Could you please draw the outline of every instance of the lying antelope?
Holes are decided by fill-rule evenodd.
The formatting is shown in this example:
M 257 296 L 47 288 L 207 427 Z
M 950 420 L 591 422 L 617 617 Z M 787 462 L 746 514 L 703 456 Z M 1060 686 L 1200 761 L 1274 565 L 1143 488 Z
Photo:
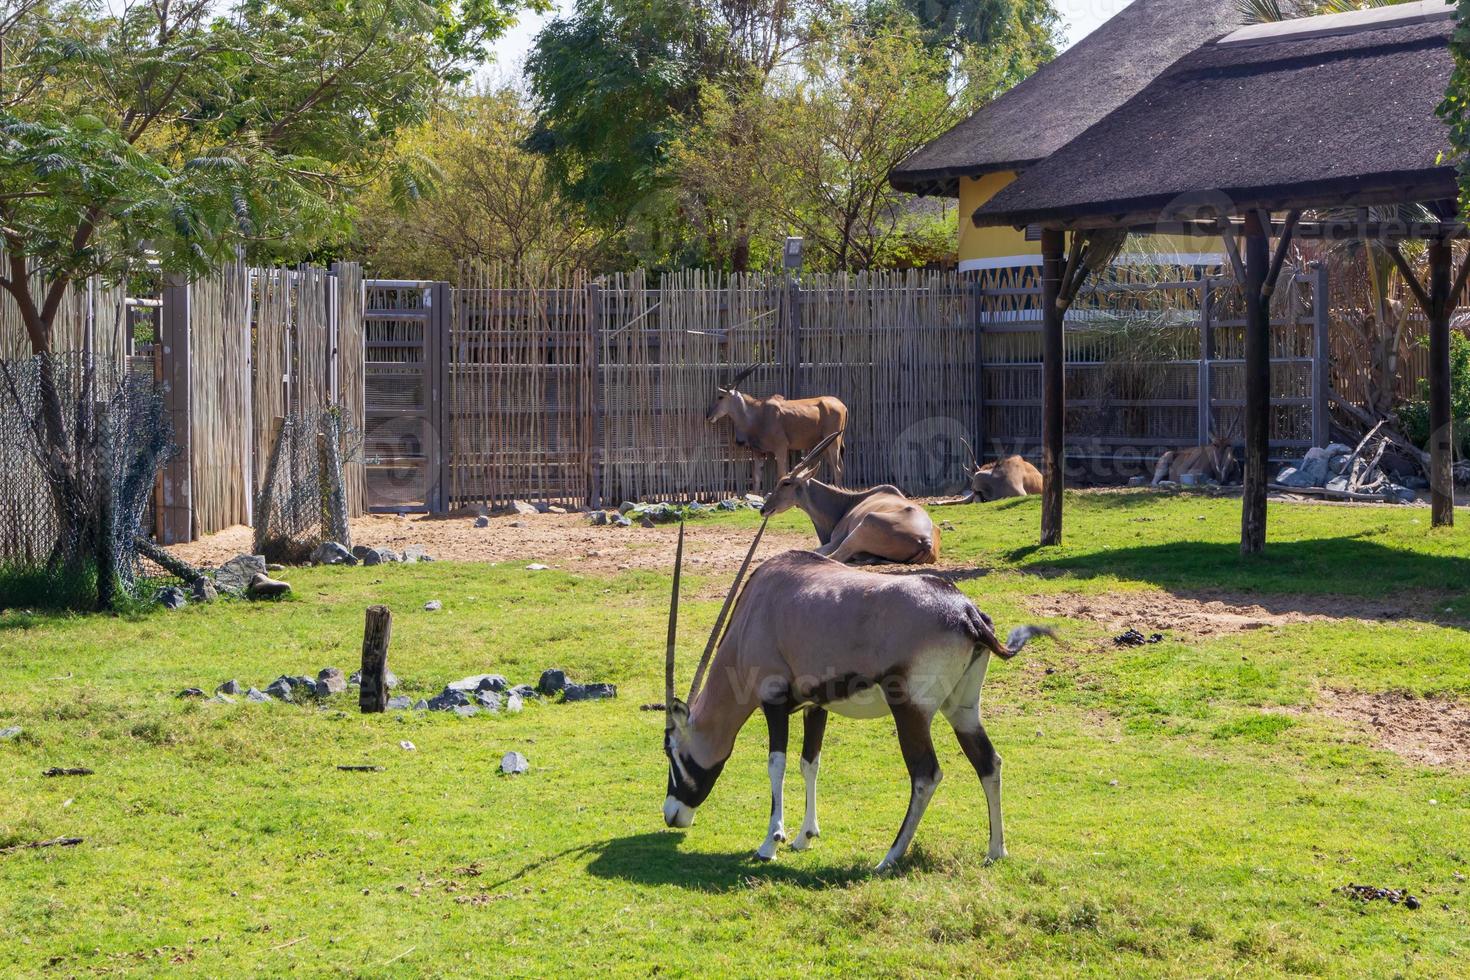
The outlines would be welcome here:
M 896 487 L 886 485 L 860 491 L 847 491 L 814 479 L 817 463 L 799 465 L 783 478 L 766 500 L 761 514 L 768 518 L 797 506 L 811 518 L 821 544 L 816 553 L 843 563 L 873 563 L 926 564 L 938 561 L 941 535 L 925 509 L 906 498 Z M 832 433 L 810 453 L 815 459 L 841 433 Z
M 1165 481 L 1184 483 L 1186 476 L 1194 477 L 1193 482 L 1212 480 L 1221 484 L 1228 484 L 1237 481 L 1240 468 L 1229 439 L 1217 436 L 1207 445 L 1184 450 L 1167 452 L 1158 460 L 1151 484 L 1156 486 Z
M 768 772 L 772 797 L 768 827 L 755 856 L 770 861 L 784 840 L 783 794 L 790 716 L 802 708 L 804 736 L 800 767 L 805 785 L 805 815 L 791 847 L 804 851 L 819 834 L 815 790 L 828 711 L 866 720 L 892 715 L 911 785 L 910 802 L 896 837 L 877 869 L 891 869 L 904 855 L 942 775 L 930 735 L 934 716 L 943 713 L 978 776 L 987 800 L 989 828 L 988 860 L 1006 856 L 1001 811 L 1001 761 L 981 722 L 978 702 L 992 653 L 1009 660 L 1035 635 L 1052 635 L 1049 629 L 1032 626 L 1014 628 L 1004 645 L 996 637 L 992 622 L 952 584 L 932 575 L 894 576 L 853 569 L 812 552 L 788 552 L 767 561 L 750 579 L 711 663 L 708 658 L 760 538 L 759 532 L 719 615 L 686 703 L 675 700 L 673 686 L 682 538 L 681 526 L 666 648 L 666 720 L 664 746 L 670 765 L 663 814 L 668 827 L 688 828 L 728 761 L 739 731 L 759 706 L 769 730 Z M 708 662 L 708 683 L 699 687 Z
M 809 451 L 826 437 L 836 432 L 838 438 L 827 445 L 826 456 L 829 472 L 835 482 L 841 481 L 843 443 L 840 434 L 846 427 L 848 410 L 843 402 L 833 396 L 788 400 L 781 395 L 759 398 L 738 391 L 735 387 L 753 372 L 759 365 L 750 365 L 726 386 L 717 388 L 717 394 L 707 413 L 707 423 L 714 424 L 727 417 L 732 425 L 736 444 L 775 459 L 778 480 L 788 474 L 789 454 L 793 451 Z M 758 485 L 763 482 L 761 472 L 763 461 L 756 459 L 753 481 Z
M 1019 455 L 1012 455 L 990 463 L 980 465 L 972 448 L 964 441 L 965 447 L 969 454 L 968 466 L 970 490 L 963 498 L 943 502 L 949 504 L 962 504 L 977 501 L 986 502 L 1027 496 L 1041 493 L 1043 486 L 1043 476 L 1036 467 Z

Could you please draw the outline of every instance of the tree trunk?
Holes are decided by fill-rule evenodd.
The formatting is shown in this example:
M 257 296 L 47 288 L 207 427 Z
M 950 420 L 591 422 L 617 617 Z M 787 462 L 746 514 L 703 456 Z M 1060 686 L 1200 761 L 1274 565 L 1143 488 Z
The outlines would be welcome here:
M 1244 230 L 1246 281 L 1243 285 L 1247 317 L 1245 344 L 1245 468 L 1243 486 L 1241 551 L 1245 556 L 1264 552 L 1266 540 L 1270 414 L 1270 324 L 1269 299 L 1265 291 L 1270 262 L 1269 232 L 1254 211 L 1247 215 Z

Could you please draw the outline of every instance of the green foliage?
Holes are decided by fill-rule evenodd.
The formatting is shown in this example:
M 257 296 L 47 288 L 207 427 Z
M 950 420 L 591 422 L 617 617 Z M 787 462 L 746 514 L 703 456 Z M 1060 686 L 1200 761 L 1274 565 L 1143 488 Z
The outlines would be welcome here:
M 266 258 L 293 258 L 341 235 L 346 227 L 343 203 L 354 190 L 392 165 L 396 133 L 423 119 L 444 82 L 465 78 L 486 39 L 503 30 L 518 5 L 514 0 L 369 0 L 363 3 L 320 3 L 315 0 L 243 0 L 225 9 L 204 0 L 170 4 L 94 5 L 23 0 L 6 37 L 3 93 L 0 97 L 0 213 L 8 253 L 47 281 L 45 296 L 32 296 L 29 281 L 12 266 L 0 283 L 17 297 L 37 348 L 45 347 L 53 293 L 70 280 L 94 274 L 123 277 L 155 256 L 165 270 L 197 274 L 243 247 Z
M 1470 0 L 1457 0 L 1457 26 L 1451 42 L 1455 65 L 1444 101 L 1438 112 L 1448 125 L 1450 142 L 1460 166 L 1462 208 L 1470 214 Z
M 1470 458 L 1470 338 L 1459 332 L 1451 333 L 1450 344 L 1451 378 L 1451 417 L 1453 421 L 1455 456 L 1460 459 Z M 1429 382 L 1421 379 L 1419 397 L 1400 406 L 1398 412 L 1405 436 L 1419 446 L 1427 449 L 1430 437 Z

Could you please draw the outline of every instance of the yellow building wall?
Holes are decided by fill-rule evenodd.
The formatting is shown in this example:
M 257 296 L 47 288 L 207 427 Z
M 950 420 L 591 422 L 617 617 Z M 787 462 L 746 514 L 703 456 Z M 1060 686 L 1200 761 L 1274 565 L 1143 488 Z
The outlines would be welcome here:
M 1025 232 L 1008 227 L 977 227 L 971 219 L 976 210 L 1016 179 L 1016 172 L 997 172 L 976 178 L 962 177 L 959 184 L 958 268 L 961 272 L 1040 264 L 1040 242 L 1026 240 Z M 1183 236 L 1131 236 L 1116 264 L 1203 265 L 1221 265 L 1226 261 L 1223 244 L 1220 240 Z

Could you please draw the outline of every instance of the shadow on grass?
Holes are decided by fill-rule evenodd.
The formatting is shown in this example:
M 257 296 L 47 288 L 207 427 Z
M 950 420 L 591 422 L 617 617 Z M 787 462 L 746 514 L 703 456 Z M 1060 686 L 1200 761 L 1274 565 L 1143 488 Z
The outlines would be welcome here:
M 1033 548 L 1018 549 L 1009 556 L 1014 562 L 1030 558 L 1025 571 L 1043 575 L 1065 574 L 1081 578 L 1103 575 L 1146 582 L 1173 590 L 1230 590 L 1249 593 L 1265 606 L 1270 594 L 1331 594 L 1384 597 L 1408 590 L 1427 590 L 1436 594 L 1470 589 L 1470 557 L 1434 555 L 1387 547 L 1358 535 L 1309 540 L 1269 543 L 1263 556 L 1242 557 L 1235 542 L 1175 542 L 1060 556 L 1054 559 L 1036 558 L 1046 553 Z
M 725 892 L 747 888 L 750 879 L 761 879 L 813 890 L 840 887 L 872 876 L 871 868 L 860 865 L 801 867 L 814 859 L 812 854 L 802 855 L 783 850 L 775 862 L 760 862 L 753 857 L 753 851 L 730 853 L 711 853 L 680 849 L 686 834 L 673 832 L 652 832 L 613 839 L 581 849 L 595 855 L 588 867 L 589 873 L 600 878 L 611 878 L 651 885 L 672 885 L 698 891 Z

